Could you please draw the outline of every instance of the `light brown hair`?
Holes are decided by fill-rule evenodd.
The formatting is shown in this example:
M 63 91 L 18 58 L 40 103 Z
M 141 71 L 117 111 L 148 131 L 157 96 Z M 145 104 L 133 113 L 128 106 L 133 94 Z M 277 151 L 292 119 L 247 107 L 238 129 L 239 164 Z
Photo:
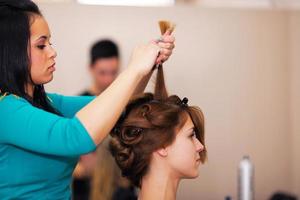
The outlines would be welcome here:
M 172 144 L 178 131 L 184 124 L 189 116 L 192 120 L 195 128 L 196 136 L 204 146 L 204 150 L 199 153 L 201 158 L 202 163 L 204 163 L 206 159 L 206 150 L 204 136 L 204 117 L 202 111 L 197 107 L 187 105 L 187 98 L 181 99 L 175 95 L 168 96 L 168 95 L 165 85 L 163 71 L 162 67 L 159 67 L 157 77 L 154 94 L 150 93 L 143 93 L 133 98 L 129 103 L 111 133 L 112 137 L 110 144 L 110 150 L 122 172 L 122 175 L 128 178 L 135 186 L 140 187 L 142 178 L 147 172 L 150 164 L 152 153 L 157 150 Z

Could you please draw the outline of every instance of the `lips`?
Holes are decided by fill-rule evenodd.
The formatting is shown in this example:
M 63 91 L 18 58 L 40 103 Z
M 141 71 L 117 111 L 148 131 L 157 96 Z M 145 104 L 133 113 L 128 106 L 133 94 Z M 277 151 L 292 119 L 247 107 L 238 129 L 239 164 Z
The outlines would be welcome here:
M 54 63 L 48 68 L 54 67 L 56 63 Z
M 55 63 L 48 67 L 49 70 L 53 72 L 54 70 L 55 72 Z

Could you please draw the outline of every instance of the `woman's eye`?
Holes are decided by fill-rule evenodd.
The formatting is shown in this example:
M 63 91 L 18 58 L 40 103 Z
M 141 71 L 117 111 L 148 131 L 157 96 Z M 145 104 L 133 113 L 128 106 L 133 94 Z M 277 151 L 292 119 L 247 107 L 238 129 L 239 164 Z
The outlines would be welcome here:
M 195 135 L 196 137 L 196 134 L 194 130 L 190 136 L 192 139 Z
M 43 49 L 47 46 L 45 45 L 37 45 L 38 48 L 42 50 Z

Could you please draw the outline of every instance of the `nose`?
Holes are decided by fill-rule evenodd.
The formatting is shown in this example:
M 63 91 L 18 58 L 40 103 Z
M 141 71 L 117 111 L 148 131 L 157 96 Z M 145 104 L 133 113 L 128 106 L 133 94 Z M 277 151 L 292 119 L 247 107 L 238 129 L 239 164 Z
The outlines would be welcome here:
M 196 145 L 195 143 L 196 149 L 196 151 L 199 153 L 203 151 L 204 150 L 204 146 L 197 138 L 196 140 Z
M 57 56 L 57 52 L 55 50 L 52 46 L 50 46 L 49 55 L 50 58 L 55 58 Z

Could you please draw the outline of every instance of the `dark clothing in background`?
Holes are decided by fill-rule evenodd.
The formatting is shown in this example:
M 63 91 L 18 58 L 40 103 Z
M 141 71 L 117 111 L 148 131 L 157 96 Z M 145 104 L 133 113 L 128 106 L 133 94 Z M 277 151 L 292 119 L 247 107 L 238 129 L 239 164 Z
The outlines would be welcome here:
M 82 96 L 95 96 L 92 94 L 87 90 L 85 91 L 84 91 L 78 95 Z
M 297 197 L 290 195 L 292 194 L 282 193 L 278 193 L 280 192 L 276 193 L 272 196 L 270 200 L 297 200 Z

